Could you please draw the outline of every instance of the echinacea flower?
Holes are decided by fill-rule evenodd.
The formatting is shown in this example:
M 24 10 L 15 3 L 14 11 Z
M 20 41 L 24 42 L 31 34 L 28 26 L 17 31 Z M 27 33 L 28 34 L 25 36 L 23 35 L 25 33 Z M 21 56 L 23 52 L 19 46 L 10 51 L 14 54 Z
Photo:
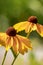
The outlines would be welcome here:
M 7 33 L 0 33 L 0 39 L 1 43 L 0 44 L 4 46 L 5 46 L 5 47 L 8 52 L 9 48 L 13 47 L 11 48 L 13 49 L 15 53 L 19 53 L 19 51 L 22 55 L 23 54 L 28 51 L 29 47 L 31 50 L 32 48 L 30 40 L 25 37 L 18 35 L 16 30 L 12 27 L 9 27 L 6 32 Z
M 28 19 L 28 21 L 21 22 L 14 25 L 13 27 L 17 30 L 19 31 L 17 32 L 25 30 L 26 33 L 29 33 L 35 30 L 43 37 L 43 25 L 39 24 L 37 20 L 37 17 L 35 16 L 30 16 Z

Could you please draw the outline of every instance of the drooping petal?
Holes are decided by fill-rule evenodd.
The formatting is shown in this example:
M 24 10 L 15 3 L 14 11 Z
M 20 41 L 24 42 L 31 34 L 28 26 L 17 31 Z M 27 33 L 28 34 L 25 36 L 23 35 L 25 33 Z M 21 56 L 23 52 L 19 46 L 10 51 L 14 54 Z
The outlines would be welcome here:
M 8 36 L 7 37 L 6 33 L 0 33 L 0 45 L 6 46 L 6 40 Z
M 18 41 L 15 36 L 13 39 L 13 44 L 12 48 L 17 55 L 18 53 Z
M 25 30 L 25 32 L 30 34 L 31 32 L 35 30 L 35 24 L 30 22 L 29 21 Z
M 9 48 L 11 48 L 12 44 L 12 40 L 11 37 L 10 37 L 5 33 L 0 33 L 0 45 L 4 46 L 8 52 Z
M 37 29 L 36 29 L 38 33 L 39 33 L 42 38 L 43 36 L 43 25 L 39 24 L 37 24 Z
M 21 41 L 18 37 L 17 35 L 16 37 L 18 40 L 19 49 L 17 50 L 22 54 L 24 54 L 25 50 L 24 52 L 24 46 L 22 41 L 21 43 Z
M 23 42 L 25 46 L 29 49 L 29 48 L 32 49 L 32 46 L 30 40 L 25 37 L 18 35 L 17 35 L 22 42 Z
M 27 52 L 28 52 L 28 47 L 27 49 L 24 45 L 24 51 Z
M 35 31 L 37 28 L 36 24 L 33 24 L 32 26 L 32 30 L 30 31 Z
M 22 42 L 20 40 L 19 47 L 19 52 L 22 54 L 24 54 L 25 50 L 24 52 L 24 46 Z
M 22 55 L 23 54 L 28 51 L 29 48 L 32 49 L 32 47 L 29 40 L 26 38 L 19 35 L 17 35 L 17 36 L 19 43 L 19 51 Z
M 13 43 L 13 38 L 12 37 L 8 37 L 6 40 L 6 49 L 7 51 L 12 47 Z
M 27 32 L 28 34 L 31 30 L 32 23 L 30 22 L 29 21 L 25 29 L 26 34 Z
M 25 30 L 26 27 L 28 23 L 27 21 L 23 21 L 25 22 L 20 22 L 16 24 L 13 26 L 17 31 L 17 32 Z

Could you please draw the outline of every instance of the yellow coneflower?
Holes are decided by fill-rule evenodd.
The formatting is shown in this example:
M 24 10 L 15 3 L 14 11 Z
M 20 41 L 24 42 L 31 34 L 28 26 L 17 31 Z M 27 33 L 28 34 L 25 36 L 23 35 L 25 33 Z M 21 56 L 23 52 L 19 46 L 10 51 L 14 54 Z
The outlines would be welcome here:
M 12 27 L 9 27 L 5 33 L 0 33 L 0 39 L 1 43 L 0 44 L 4 46 L 5 46 L 5 47 L 8 52 L 8 49 L 12 47 L 15 53 L 19 53 L 19 51 L 22 55 L 23 54 L 28 51 L 29 47 L 31 50 L 32 48 L 30 40 L 25 37 L 18 35 L 16 30 Z
M 29 33 L 35 30 L 43 37 L 43 25 L 39 24 L 37 20 L 37 17 L 35 16 L 30 16 L 28 19 L 28 21 L 21 22 L 14 25 L 13 27 L 17 30 L 19 31 L 17 32 L 24 30 L 25 30 L 26 33 Z

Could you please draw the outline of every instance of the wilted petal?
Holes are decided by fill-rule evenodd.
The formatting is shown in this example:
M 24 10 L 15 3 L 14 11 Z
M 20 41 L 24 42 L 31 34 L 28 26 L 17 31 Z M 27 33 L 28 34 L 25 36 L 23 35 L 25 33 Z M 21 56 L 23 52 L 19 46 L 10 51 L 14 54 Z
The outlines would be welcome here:
M 25 22 L 20 22 L 16 24 L 13 26 L 17 31 L 17 32 L 25 30 L 26 27 L 28 23 L 27 21 L 23 21 Z
M 18 52 L 18 41 L 16 37 L 14 37 L 13 40 L 13 44 L 12 48 L 17 55 Z
M 37 24 L 37 31 L 43 38 L 43 25 Z

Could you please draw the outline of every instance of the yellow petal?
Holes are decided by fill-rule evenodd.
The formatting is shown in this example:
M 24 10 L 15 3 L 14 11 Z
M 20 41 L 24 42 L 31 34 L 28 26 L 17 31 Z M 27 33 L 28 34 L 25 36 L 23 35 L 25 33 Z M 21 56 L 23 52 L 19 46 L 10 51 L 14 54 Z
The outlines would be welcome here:
M 28 33 L 30 32 L 32 27 L 32 23 L 30 22 L 29 21 L 25 29 L 25 32 Z
M 21 43 L 21 41 L 18 37 L 17 35 L 16 37 L 18 40 L 18 47 L 19 45 L 18 51 L 22 54 L 24 54 L 25 50 L 24 52 L 24 46 L 22 41 Z
M 7 52 L 12 45 L 12 42 L 10 41 L 12 41 L 10 37 L 5 33 L 0 33 L 0 45 L 4 46 L 6 48 Z
M 28 52 L 28 47 L 27 49 L 24 45 L 24 51 L 27 52 Z
M 38 33 L 39 33 L 42 38 L 43 36 L 43 25 L 39 24 L 37 24 L 37 29 L 36 29 Z
M 32 29 L 32 31 L 35 31 L 37 28 L 36 24 L 33 24 Z
M 13 38 L 12 37 L 8 37 L 5 43 L 6 43 L 6 49 L 7 51 L 12 47 L 13 43 Z
M 13 44 L 12 48 L 17 55 L 18 53 L 18 41 L 15 36 L 13 39 Z
M 17 35 L 24 44 L 25 46 L 31 49 L 32 49 L 31 41 L 25 37 L 18 35 Z
M 0 44 L 4 46 L 6 46 L 6 43 L 5 43 L 8 36 L 7 37 L 6 33 L 0 33 Z
M 29 48 L 32 49 L 32 46 L 30 40 L 29 40 L 25 37 L 18 35 L 17 34 L 17 38 L 19 39 L 19 51 L 22 55 L 23 54 L 28 51 Z
M 2 46 L 1 43 L 0 46 Z
M 22 54 L 24 54 L 25 50 L 24 52 L 24 46 L 22 42 L 20 40 L 19 47 L 19 52 Z
M 32 31 L 36 30 L 36 25 L 34 23 L 28 22 L 26 29 L 25 27 L 25 32 L 30 34 Z
M 17 32 L 25 30 L 26 27 L 28 23 L 27 21 L 23 21 L 25 22 L 20 22 L 16 24 L 13 26 L 17 31 Z

